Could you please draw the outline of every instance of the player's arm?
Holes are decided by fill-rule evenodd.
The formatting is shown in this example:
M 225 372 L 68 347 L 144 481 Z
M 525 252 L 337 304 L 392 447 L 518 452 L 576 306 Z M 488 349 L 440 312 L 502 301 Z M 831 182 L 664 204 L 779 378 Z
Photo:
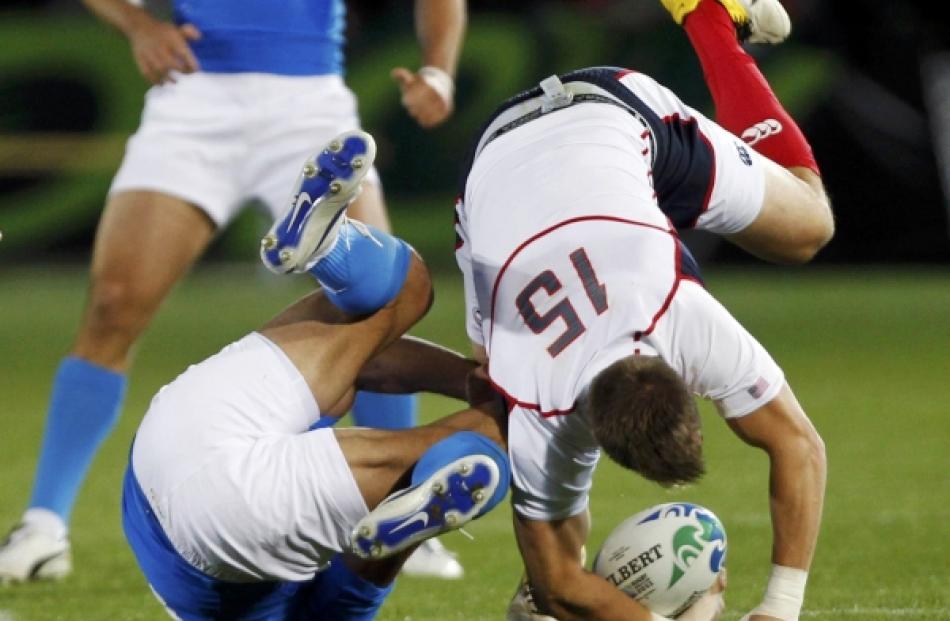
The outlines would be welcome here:
M 133 56 L 141 74 L 151 83 L 158 84 L 168 81 L 174 81 L 171 72 L 191 73 L 199 69 L 198 63 L 187 42 L 198 39 L 202 36 L 195 26 L 188 24 L 179 26 L 153 18 L 143 9 L 130 3 L 126 0 L 82 0 L 87 8 L 103 21 L 113 26 L 127 37 L 131 45 Z
M 514 523 L 516 536 L 536 604 L 541 613 L 552 616 L 560 621 L 664 621 L 665 617 L 653 613 L 602 578 L 584 569 L 581 551 L 589 530 L 589 513 L 585 511 L 565 519 L 550 521 L 529 520 L 514 511 Z M 708 621 L 717 618 L 722 608 L 722 600 L 719 593 L 722 587 L 721 583 L 679 617 L 680 621 Z
M 469 377 L 478 366 L 477 362 L 449 349 L 424 340 L 409 336 L 403 336 L 367 362 L 357 376 L 356 389 L 376 392 L 405 394 L 420 392 L 432 392 L 463 400 L 467 398 Z
M 742 230 L 727 236 L 731 241 L 751 253 L 767 261 L 784 264 L 801 264 L 810 261 L 830 240 L 834 233 L 834 219 L 829 199 L 819 176 L 814 171 L 802 167 L 784 168 L 762 157 L 765 179 L 765 192 L 761 210 L 752 223 Z
M 746 618 L 752 621 L 797 619 L 802 602 L 807 572 L 811 564 L 819 532 L 826 478 L 826 460 L 824 444 L 786 383 L 772 401 L 746 415 L 729 419 L 729 425 L 737 435 L 750 445 L 760 448 L 768 454 L 770 465 L 769 495 L 773 534 L 772 560 L 773 570 L 763 602 Z
M 402 91 L 402 103 L 412 117 L 422 126 L 428 128 L 438 125 L 445 121 L 454 109 L 454 78 L 465 31 L 467 12 L 465 0 L 415 0 L 415 27 L 421 49 L 423 67 L 416 73 L 400 66 L 392 70 L 392 75 Z

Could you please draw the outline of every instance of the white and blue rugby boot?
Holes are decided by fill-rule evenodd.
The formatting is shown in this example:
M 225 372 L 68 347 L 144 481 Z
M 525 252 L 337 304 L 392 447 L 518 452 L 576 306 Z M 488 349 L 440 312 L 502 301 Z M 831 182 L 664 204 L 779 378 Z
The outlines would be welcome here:
M 346 206 L 358 195 L 361 182 L 372 166 L 376 151 L 375 141 L 370 134 L 360 130 L 353 130 L 338 135 L 321 150 L 306 160 L 297 181 L 287 212 L 277 220 L 261 242 L 261 260 L 268 269 L 276 273 L 303 272 L 319 258 L 332 248 L 345 215 Z
M 384 499 L 375 509 L 357 523 L 351 534 L 351 550 L 361 558 L 385 558 L 436 535 L 460 528 L 498 503 L 507 491 L 507 472 L 502 474 L 495 460 L 484 454 L 471 454 L 452 461 L 411 487 L 397 492 Z

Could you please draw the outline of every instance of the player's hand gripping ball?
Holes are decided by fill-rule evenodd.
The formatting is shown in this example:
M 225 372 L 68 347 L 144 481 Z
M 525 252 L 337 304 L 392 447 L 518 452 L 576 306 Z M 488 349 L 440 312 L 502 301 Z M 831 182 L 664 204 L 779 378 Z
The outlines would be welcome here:
M 721 521 L 709 509 L 689 503 L 665 503 L 643 511 L 629 518 L 616 527 L 603 544 L 594 561 L 592 570 L 658 614 L 674 618 L 686 610 L 713 585 L 724 564 L 726 553 L 726 535 Z

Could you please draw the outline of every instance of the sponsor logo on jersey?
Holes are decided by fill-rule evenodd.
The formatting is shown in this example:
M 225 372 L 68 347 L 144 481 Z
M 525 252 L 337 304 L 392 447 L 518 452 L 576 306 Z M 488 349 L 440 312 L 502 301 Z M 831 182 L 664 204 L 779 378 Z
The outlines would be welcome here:
M 741 162 L 747 166 L 752 166 L 752 160 L 747 148 L 743 144 L 736 143 L 736 147 L 739 158 Z
M 756 144 L 764 139 L 782 132 L 783 128 L 780 122 L 774 119 L 766 119 L 748 128 L 742 132 L 741 137 L 745 142 L 751 146 Z

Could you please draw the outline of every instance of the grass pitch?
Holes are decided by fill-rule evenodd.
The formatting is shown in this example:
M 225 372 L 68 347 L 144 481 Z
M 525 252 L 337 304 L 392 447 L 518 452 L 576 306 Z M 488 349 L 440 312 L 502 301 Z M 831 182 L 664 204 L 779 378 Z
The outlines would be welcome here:
M 828 445 L 829 482 L 823 528 L 802 618 L 828 620 L 950 619 L 950 372 L 950 283 L 945 272 L 764 270 L 748 273 L 712 273 L 707 284 L 785 368 L 790 383 Z M 95 461 L 74 515 L 72 535 L 76 573 L 61 583 L 0 588 L 0 621 L 103 620 L 158 620 L 167 618 L 148 590 L 123 540 L 119 523 L 118 498 L 129 440 L 153 393 L 183 369 L 253 328 L 308 288 L 300 279 L 291 284 L 244 267 L 203 269 L 189 278 L 164 307 L 139 348 L 122 421 Z M 81 271 L 9 270 L 0 273 L 0 529 L 15 523 L 28 498 L 53 369 L 70 344 L 84 298 L 85 276 Z M 593 492 L 592 551 L 618 521 L 651 504 L 671 500 L 697 501 L 715 510 L 726 524 L 730 545 L 726 620 L 735 620 L 758 601 L 768 571 L 770 539 L 765 456 L 737 441 L 709 407 L 704 409 L 708 474 L 700 485 L 666 492 L 603 462 Z M 378 618 L 383 621 L 500 621 L 521 570 L 510 532 L 510 512 L 505 506 L 471 527 L 474 543 L 454 533 L 443 541 L 458 552 L 468 574 L 458 583 L 403 578 Z M 459 285 L 453 275 L 438 279 L 436 307 L 414 333 L 464 349 Z M 424 420 L 456 407 L 450 400 L 423 398 Z

